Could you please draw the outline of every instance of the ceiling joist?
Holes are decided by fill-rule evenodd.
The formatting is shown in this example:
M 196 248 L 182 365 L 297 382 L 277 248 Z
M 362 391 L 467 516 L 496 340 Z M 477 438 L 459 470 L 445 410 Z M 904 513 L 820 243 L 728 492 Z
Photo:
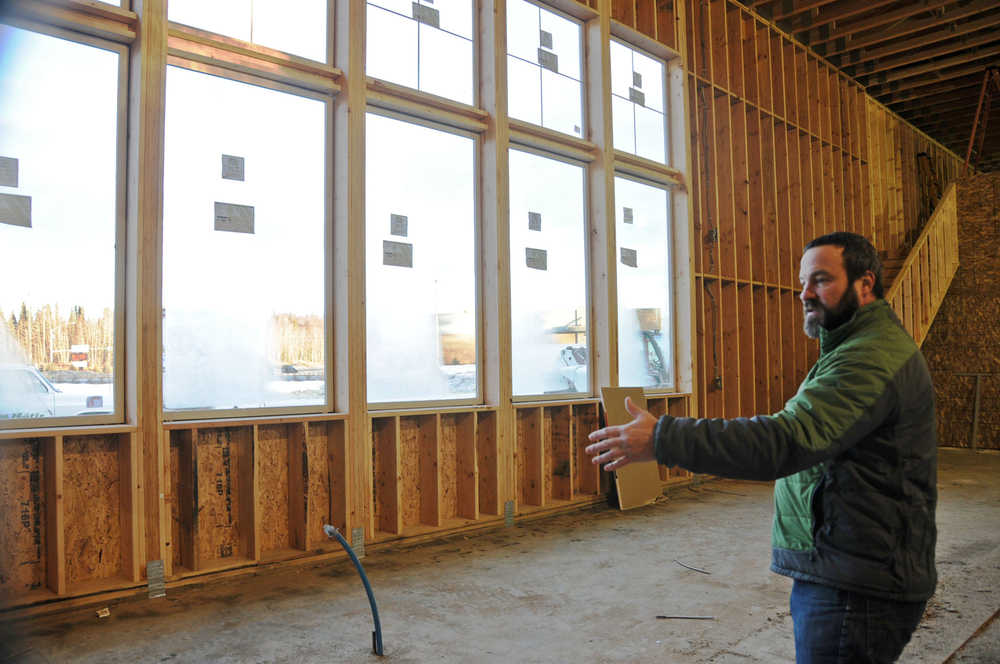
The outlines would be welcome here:
M 901 68 L 912 69 L 908 66 L 962 50 L 974 50 L 981 46 L 993 44 L 1000 40 L 1000 35 L 995 31 L 986 30 L 973 35 L 963 36 L 930 49 L 924 48 L 913 50 L 901 55 L 868 63 L 863 67 L 855 68 L 854 77 L 868 84 L 877 84 L 895 80 L 894 74 L 882 73 Z M 927 63 L 927 67 L 937 67 L 939 63 Z
M 825 26 L 819 29 L 810 30 L 804 36 L 804 40 L 812 46 L 840 39 L 851 40 L 854 36 L 885 25 L 896 23 L 916 15 L 932 11 L 947 6 L 955 0 L 934 0 L 927 3 L 914 3 L 888 11 L 877 11 L 871 15 L 844 24 L 838 23 L 833 27 Z M 875 2 L 869 3 L 868 10 L 875 10 L 881 7 L 896 2 Z
M 827 57 L 855 50 L 944 25 L 960 19 L 980 13 L 984 11 L 997 8 L 997 0 L 974 0 L 966 4 L 957 3 L 946 8 L 932 16 L 924 18 L 906 20 L 887 30 L 876 31 L 872 34 L 855 39 L 840 39 L 830 43 L 817 46 L 816 50 L 821 56 Z

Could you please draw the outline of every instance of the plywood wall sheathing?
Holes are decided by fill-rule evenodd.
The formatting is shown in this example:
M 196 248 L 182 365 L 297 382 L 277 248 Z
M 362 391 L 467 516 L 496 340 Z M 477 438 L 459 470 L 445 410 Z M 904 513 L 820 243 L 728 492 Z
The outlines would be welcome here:
M 476 451 L 478 471 L 478 508 L 480 513 L 488 515 L 501 515 L 503 510 L 498 489 L 497 436 L 497 414 L 493 411 L 478 411 L 476 415 Z
M 257 500 L 261 513 L 261 548 L 264 553 L 292 548 L 289 517 L 290 500 L 289 489 L 290 460 L 288 431 L 286 425 L 262 425 L 257 427 L 258 470 L 260 491 Z
M 341 420 L 326 422 L 311 422 L 307 426 L 308 515 L 306 533 L 309 548 L 334 548 L 340 545 L 331 541 L 322 533 L 323 525 L 330 524 L 342 531 L 346 531 L 345 484 L 345 423 Z
M 573 453 L 575 457 L 573 481 L 573 496 L 597 495 L 600 490 L 599 468 L 591 462 L 591 457 L 583 450 L 590 442 L 586 435 L 599 428 L 598 419 L 597 405 L 592 403 L 572 406 L 573 427 Z
M 517 498 L 519 505 L 530 506 L 543 506 L 545 497 L 543 475 L 544 470 L 541 407 L 523 407 L 516 410 L 517 466 Z
M 403 520 L 402 507 L 400 503 L 401 485 L 400 466 L 401 462 L 400 449 L 400 441 L 397 416 L 371 418 L 373 449 L 374 512 L 377 530 L 385 533 L 398 534 L 402 532 Z
M 120 576 L 123 571 L 123 554 L 121 524 L 121 473 L 117 435 L 105 436 L 67 436 L 63 442 L 63 480 L 66 579 L 68 591 L 91 582 Z
M 7 515 L 0 523 L 0 570 L 5 570 L 0 576 L 0 608 L 43 590 L 47 584 L 47 553 L 46 486 L 45 465 L 42 460 L 45 439 L 27 438 L 0 441 L 0 513 Z

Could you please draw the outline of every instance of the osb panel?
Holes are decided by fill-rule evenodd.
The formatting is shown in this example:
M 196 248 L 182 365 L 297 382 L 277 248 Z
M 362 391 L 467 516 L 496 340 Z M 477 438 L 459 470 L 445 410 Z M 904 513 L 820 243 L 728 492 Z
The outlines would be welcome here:
M 959 254 L 960 266 L 923 343 L 922 349 L 934 379 L 940 444 L 964 447 L 970 446 L 973 420 L 975 378 L 955 375 L 963 373 L 989 373 L 981 378 L 977 448 L 1000 449 L 1000 329 L 996 324 L 1000 309 L 1000 223 L 1000 173 L 987 173 L 960 179 L 958 185 Z
M 549 424 L 549 443 L 548 447 L 550 452 L 547 456 L 550 460 L 546 475 L 551 484 L 551 493 L 547 494 L 556 499 L 569 500 L 572 496 L 572 471 L 570 458 L 572 446 L 571 415 L 569 405 L 555 408 L 547 409 Z
M 117 436 L 91 437 L 66 437 L 63 444 L 64 466 L 63 491 L 64 503 L 66 579 L 69 586 L 82 581 L 114 577 L 121 572 L 120 468 L 118 452 L 118 440 Z
M 198 540 L 196 544 L 202 564 L 212 560 L 241 556 L 239 532 L 240 497 L 239 482 L 239 464 L 241 456 L 238 452 L 238 444 L 248 444 L 248 431 L 232 428 L 199 430 L 197 446 L 197 498 Z
M 400 470 L 401 476 L 400 506 L 403 526 L 418 525 L 421 521 L 420 516 L 421 496 L 420 473 L 419 418 L 400 418 Z
M 172 563 L 175 568 L 183 565 L 182 556 L 183 549 L 182 544 L 180 502 L 180 445 L 172 440 L 169 448 L 170 493 L 172 497 L 170 501 L 171 519 L 171 549 Z
M 552 410 L 547 408 L 543 410 L 542 428 L 543 428 L 541 440 L 542 447 L 541 456 L 542 470 L 541 474 L 542 484 L 542 493 L 543 501 L 552 497 L 552 471 L 553 467 L 552 452 L 553 447 L 552 442 Z
M 498 513 L 496 439 L 496 415 L 492 412 L 482 412 L 477 414 L 477 436 L 476 447 L 478 462 L 479 477 L 478 482 L 479 502 L 479 512 L 486 514 L 494 514 Z
M 309 423 L 307 443 L 308 498 L 307 531 L 312 542 L 325 540 L 322 529 L 323 525 L 330 524 L 342 529 L 344 524 L 333 524 L 330 512 L 330 495 L 331 489 L 327 458 L 328 458 L 330 428 L 326 422 Z
M 23 596 L 27 592 L 44 586 L 46 570 L 45 527 L 45 499 L 43 493 L 43 465 L 40 459 L 41 441 L 37 439 L 0 441 L 0 513 L 6 516 L 0 520 L 0 603 Z
M 519 502 L 523 504 L 535 504 L 535 497 L 539 492 L 536 476 L 538 462 L 537 457 L 537 445 L 539 436 L 538 409 L 534 408 L 524 408 L 516 411 L 516 467 L 517 497 Z
M 599 469 L 591 461 L 591 457 L 584 451 L 589 442 L 587 435 L 598 428 L 597 405 L 580 405 L 573 407 L 573 416 L 575 420 L 575 429 L 576 471 L 573 486 L 574 494 L 593 494 L 599 491 Z
M 257 458 L 258 479 L 257 483 L 258 497 L 257 506 L 261 513 L 260 523 L 261 551 L 267 551 L 290 548 L 289 525 L 289 493 L 288 476 L 289 468 L 287 428 L 284 424 L 258 427 Z
M 458 517 L 458 478 L 461 471 L 458 466 L 457 449 L 458 433 L 456 416 L 444 414 L 441 418 L 441 439 L 439 443 L 439 466 L 441 489 L 441 501 L 440 505 L 441 515 L 443 519 Z

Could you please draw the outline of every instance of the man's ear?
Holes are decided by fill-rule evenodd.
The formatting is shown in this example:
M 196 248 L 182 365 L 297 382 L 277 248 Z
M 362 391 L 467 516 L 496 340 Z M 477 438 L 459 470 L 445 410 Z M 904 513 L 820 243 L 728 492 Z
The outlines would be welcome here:
M 861 296 L 870 295 L 874 296 L 873 290 L 875 282 L 875 276 L 872 270 L 867 270 L 860 276 L 861 288 Z

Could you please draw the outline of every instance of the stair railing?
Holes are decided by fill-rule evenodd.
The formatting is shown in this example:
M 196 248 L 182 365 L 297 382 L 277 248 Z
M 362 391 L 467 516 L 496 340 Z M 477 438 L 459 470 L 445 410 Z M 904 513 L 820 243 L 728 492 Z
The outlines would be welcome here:
M 913 245 L 885 297 L 919 347 L 923 342 L 958 268 L 959 263 L 958 246 L 957 188 L 954 182 L 949 185 L 923 230 Z

